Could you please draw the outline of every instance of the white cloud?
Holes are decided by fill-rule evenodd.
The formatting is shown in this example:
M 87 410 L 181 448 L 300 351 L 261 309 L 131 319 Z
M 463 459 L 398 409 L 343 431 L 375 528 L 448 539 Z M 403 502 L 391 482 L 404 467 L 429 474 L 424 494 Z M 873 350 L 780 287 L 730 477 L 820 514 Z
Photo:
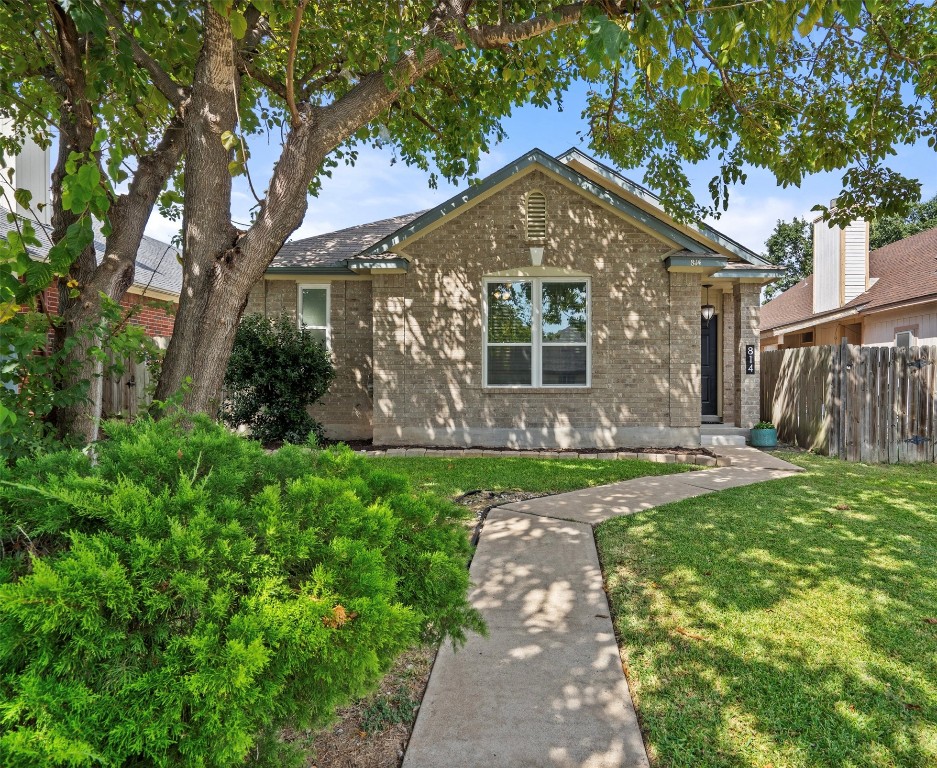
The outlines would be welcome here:
M 164 218 L 155 209 L 152 213 L 145 229 L 145 234 L 149 236 L 167 243 L 181 231 L 181 220 L 174 222 Z

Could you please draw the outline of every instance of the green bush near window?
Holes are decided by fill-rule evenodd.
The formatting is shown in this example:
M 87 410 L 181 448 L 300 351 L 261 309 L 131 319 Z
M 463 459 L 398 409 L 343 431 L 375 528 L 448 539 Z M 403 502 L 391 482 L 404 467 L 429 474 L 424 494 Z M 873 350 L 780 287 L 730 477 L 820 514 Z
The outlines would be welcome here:
M 290 316 L 283 314 L 273 321 L 255 313 L 245 316 L 237 329 L 233 350 L 226 369 L 225 382 L 227 401 L 221 415 L 228 425 L 236 428 L 245 425 L 250 428 L 252 437 L 265 443 L 274 442 L 304 443 L 312 432 L 321 440 L 322 426 L 310 416 L 307 409 L 326 393 L 334 377 L 334 369 L 326 346 L 310 332 L 298 328 Z
M 406 478 L 376 468 L 346 448 L 321 451 L 289 445 L 272 454 L 203 417 L 178 416 L 126 425 L 110 422 L 95 465 L 79 451 L 61 451 L 0 469 L 0 670 L 0 764 L 7 768 L 51 766 L 159 766 L 217 768 L 239 765 L 295 765 L 289 746 L 278 737 L 284 725 L 303 730 L 327 722 L 336 707 L 368 692 L 400 652 L 418 641 L 463 640 L 465 631 L 483 629 L 479 616 L 467 603 L 469 542 L 457 508 L 430 496 L 412 496 Z

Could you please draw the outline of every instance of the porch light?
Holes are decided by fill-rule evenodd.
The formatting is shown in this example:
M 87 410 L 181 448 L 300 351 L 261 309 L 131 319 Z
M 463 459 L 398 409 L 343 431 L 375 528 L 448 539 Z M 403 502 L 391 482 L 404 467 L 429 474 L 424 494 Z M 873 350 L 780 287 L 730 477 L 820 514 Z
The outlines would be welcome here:
M 701 306 L 701 315 L 703 320 L 708 328 L 709 323 L 715 313 L 715 307 L 709 301 L 709 290 L 712 284 L 704 284 L 703 286 L 706 290 L 706 303 Z
M 535 246 L 531 245 L 530 250 L 531 262 L 532 266 L 541 266 L 544 250 L 544 246 Z

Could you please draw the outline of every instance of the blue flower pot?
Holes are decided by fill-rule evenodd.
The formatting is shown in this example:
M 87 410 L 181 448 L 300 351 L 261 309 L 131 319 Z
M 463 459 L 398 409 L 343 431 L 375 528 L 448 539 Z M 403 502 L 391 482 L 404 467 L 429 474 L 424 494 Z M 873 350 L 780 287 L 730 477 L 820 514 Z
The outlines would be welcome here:
M 777 446 L 777 432 L 776 428 L 764 428 L 760 429 L 754 429 L 750 430 L 750 442 L 753 447 L 768 448 L 772 448 Z

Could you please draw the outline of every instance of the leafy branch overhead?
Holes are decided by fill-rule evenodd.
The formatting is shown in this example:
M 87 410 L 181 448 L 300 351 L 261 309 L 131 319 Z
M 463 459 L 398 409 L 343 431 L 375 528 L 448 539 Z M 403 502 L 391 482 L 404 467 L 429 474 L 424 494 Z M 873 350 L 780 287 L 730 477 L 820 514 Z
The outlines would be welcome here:
M 263 0 L 183 0 L 179 2 L 98 0 L 0 5 L 0 115 L 13 117 L 18 131 L 48 141 L 52 125 L 78 154 L 88 154 L 96 131 L 105 130 L 109 143 L 93 159 L 117 190 L 106 215 L 112 227 L 106 259 L 97 267 L 88 248 L 71 271 L 87 307 L 100 292 L 114 297 L 130 283 L 136 247 L 153 207 L 184 221 L 185 285 L 157 396 L 164 400 L 191 376 L 186 406 L 214 412 L 235 327 L 250 291 L 285 240 L 298 228 L 324 177 L 341 161 L 353 163 L 360 143 L 391 144 L 400 160 L 455 180 L 476 174 L 480 156 L 503 135 L 502 119 L 522 103 L 562 109 L 564 91 L 576 80 L 588 84 L 587 140 L 592 150 L 624 168 L 644 167 L 646 181 L 678 217 L 720 212 L 748 166 L 767 169 L 784 185 L 799 185 L 811 172 L 841 170 L 844 184 L 836 212 L 844 217 L 901 214 L 919 196 L 920 184 L 888 169 L 888 157 L 909 141 L 936 145 L 937 12 L 931 2 L 864 0 L 744 0 L 586 0 L 557 4 L 536 0 L 406 0 L 383 4 Z M 266 189 L 258 189 L 251 174 L 250 145 L 259 140 L 281 146 Z M 707 202 L 691 195 L 685 166 L 712 157 L 719 161 Z M 242 175 L 256 201 L 249 223 L 232 222 L 232 176 Z M 56 237 L 61 239 L 73 213 L 62 210 Z M 63 160 L 57 167 L 59 184 L 66 175 Z
M 315 124 L 330 153 L 351 140 L 393 140 L 404 160 L 427 168 L 432 160 L 449 179 L 476 172 L 478 157 L 501 132 L 499 121 L 520 103 L 561 104 L 563 91 L 575 78 L 587 81 L 591 90 L 587 111 L 591 147 L 624 168 L 646 167 L 646 180 L 673 210 L 688 215 L 725 209 L 731 185 L 745 179 L 745 165 L 769 169 L 783 185 L 800 184 L 810 172 L 844 170 L 844 200 L 858 212 L 902 210 L 919 185 L 888 170 L 886 161 L 896 146 L 913 141 L 936 142 L 934 104 L 937 22 L 932 4 L 810 0 L 806 2 L 579 2 L 557 5 L 535 1 L 506 3 L 447 0 L 385 4 L 377 12 L 366 4 L 212 0 L 211 5 L 237 40 L 236 67 L 243 76 L 238 97 L 240 136 Z M 171 103 L 178 105 L 190 94 L 190 75 L 198 54 L 198 3 L 177 3 L 169 15 L 154 2 L 120 10 L 101 0 L 87 5 L 87 25 L 105 27 Z M 684 167 L 716 154 L 721 170 L 711 183 L 712 200 L 701 208 L 691 196 Z M 184 32 L 178 43 L 192 46 L 184 67 L 177 52 L 163 67 L 164 54 L 150 42 L 149 28 L 167 22 Z M 232 170 L 242 173 L 245 150 L 240 148 Z

